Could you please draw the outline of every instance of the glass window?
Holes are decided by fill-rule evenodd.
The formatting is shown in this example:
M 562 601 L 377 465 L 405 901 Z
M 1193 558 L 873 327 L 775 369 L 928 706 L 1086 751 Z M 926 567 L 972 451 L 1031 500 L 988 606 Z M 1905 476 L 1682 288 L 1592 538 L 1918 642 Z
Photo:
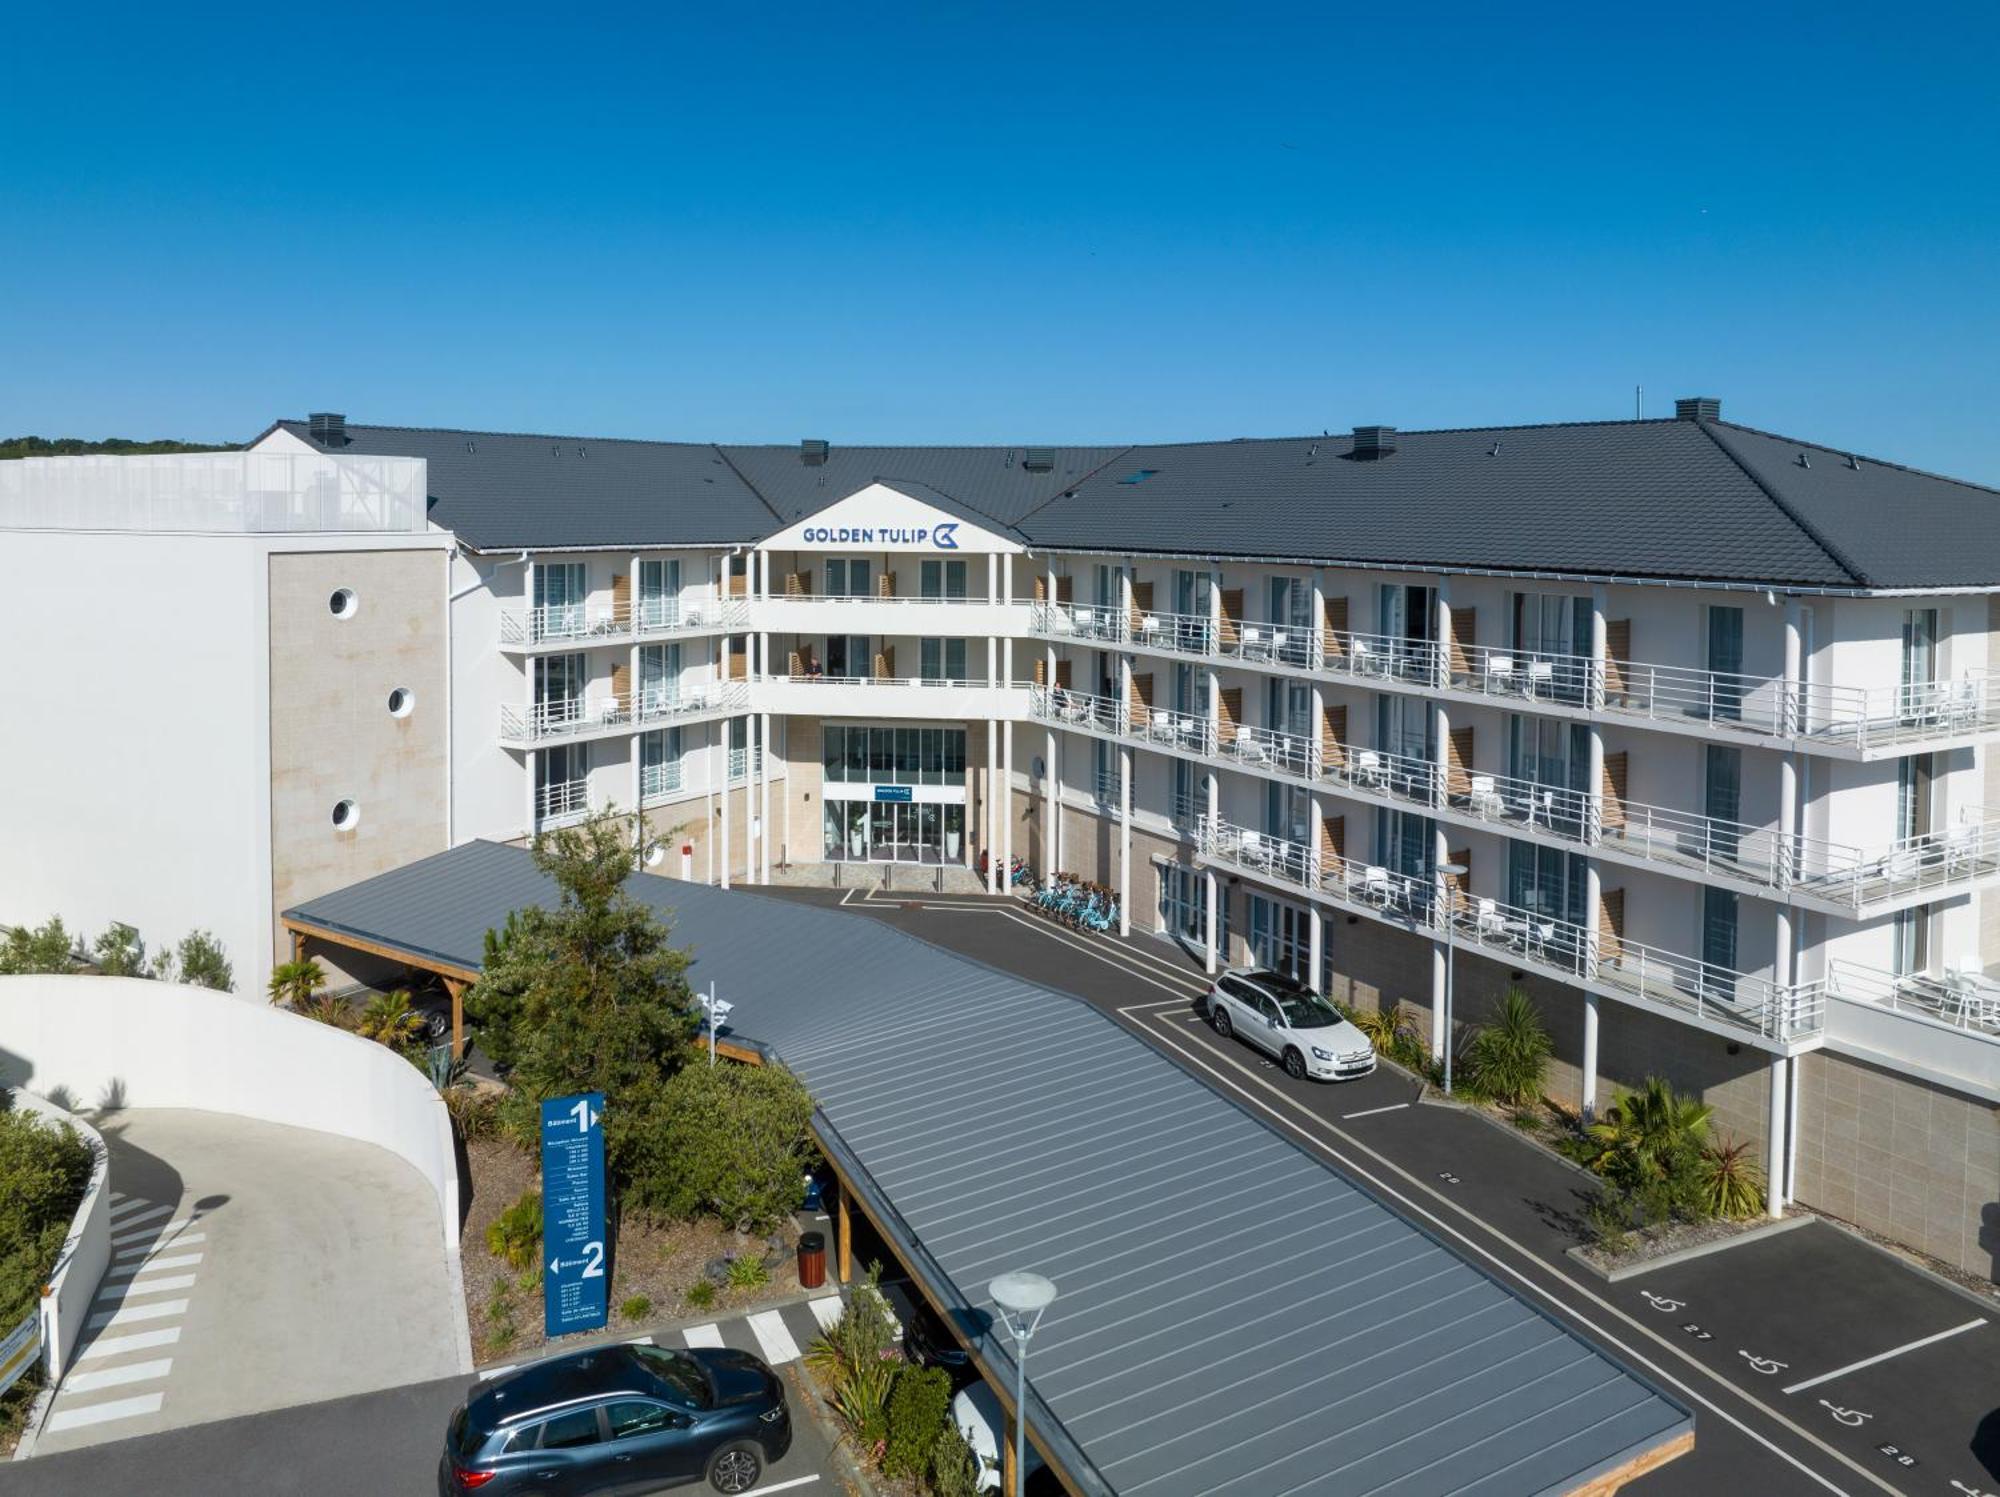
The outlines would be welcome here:
M 678 1350 L 640 1343 L 633 1343 L 630 1350 L 645 1366 L 669 1388 L 676 1399 L 696 1408 L 708 1408 L 712 1396 L 709 1377 L 691 1357 Z
M 1706 669 L 1712 673 L 1710 688 L 1710 714 L 1713 718 L 1729 720 L 1740 718 L 1745 685 L 1742 679 L 1744 610 L 1739 607 L 1710 606 L 1706 610 Z
M 944 783 L 944 744 L 945 732 L 941 729 L 923 729 L 922 734 L 922 751 L 923 757 L 921 783 L 935 785 Z
M 920 567 L 920 596 L 929 599 L 964 599 L 967 595 L 967 564 L 964 560 L 924 559 Z
M 845 780 L 844 764 L 846 728 L 836 724 L 826 724 L 823 729 L 823 750 L 822 754 L 823 776 L 829 782 L 839 783 Z
M 574 1448 L 597 1443 L 600 1437 L 597 1409 L 588 1408 L 557 1416 L 542 1423 L 542 1435 L 539 1448 L 545 1450 Z
M 893 731 L 888 729 L 870 729 L 868 736 L 868 778 L 872 783 L 887 784 L 894 783 L 894 744 Z
M 610 1404 L 606 1411 L 612 1440 L 657 1433 L 675 1427 L 677 1422 L 675 1413 L 664 1405 L 647 1401 L 621 1401 Z
M 962 778 L 966 768 L 966 736 L 962 730 L 946 730 L 945 743 L 945 771 L 948 782 Z
M 899 728 L 895 731 L 895 784 L 917 784 L 920 767 L 919 744 L 919 730 L 911 728 Z
M 1704 887 L 1702 926 L 1702 958 L 1705 969 L 1703 976 L 1706 985 L 1732 991 L 1738 958 L 1739 902 L 1736 893 L 1710 885 Z

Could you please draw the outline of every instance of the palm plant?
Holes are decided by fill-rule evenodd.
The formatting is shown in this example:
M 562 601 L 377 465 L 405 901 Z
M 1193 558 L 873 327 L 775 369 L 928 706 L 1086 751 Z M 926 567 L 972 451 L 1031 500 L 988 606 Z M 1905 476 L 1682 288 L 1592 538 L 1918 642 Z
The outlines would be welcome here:
M 1548 1059 L 1553 1052 L 1553 1042 L 1533 1001 L 1517 987 L 1507 991 L 1491 1023 L 1477 1030 L 1462 1052 L 1462 1069 L 1467 1089 L 1489 1099 L 1519 1106 L 1534 1102 L 1540 1095 Z
M 1626 1178 L 1630 1184 L 1665 1180 L 1688 1156 L 1705 1148 L 1713 1107 L 1696 1099 L 1680 1097 L 1663 1077 L 1648 1077 L 1640 1090 L 1618 1100 L 1586 1132 L 1596 1154 L 1589 1164 L 1599 1174 Z
M 414 1041 L 422 1027 L 422 1021 L 411 1007 L 411 996 L 405 989 L 376 995 L 362 1008 L 355 1025 L 355 1033 L 395 1049 L 400 1049 Z
M 1751 1217 L 1762 1211 L 1765 1201 L 1762 1172 L 1755 1163 L 1747 1143 L 1730 1142 L 1710 1146 L 1703 1151 L 1697 1168 L 1702 1205 L 1712 1215 L 1733 1218 Z
M 282 963 L 273 967 L 267 987 L 271 1003 L 303 1011 L 326 984 L 326 974 L 316 961 L 307 959 Z

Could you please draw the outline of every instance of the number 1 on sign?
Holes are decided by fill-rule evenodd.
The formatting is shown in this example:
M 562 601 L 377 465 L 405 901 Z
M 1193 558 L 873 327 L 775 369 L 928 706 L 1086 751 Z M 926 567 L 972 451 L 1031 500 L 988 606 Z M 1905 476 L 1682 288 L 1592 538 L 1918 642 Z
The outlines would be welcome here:
M 587 1133 L 590 1125 L 589 1103 L 587 1098 L 580 1098 L 571 1110 L 577 1121 L 580 1133 Z

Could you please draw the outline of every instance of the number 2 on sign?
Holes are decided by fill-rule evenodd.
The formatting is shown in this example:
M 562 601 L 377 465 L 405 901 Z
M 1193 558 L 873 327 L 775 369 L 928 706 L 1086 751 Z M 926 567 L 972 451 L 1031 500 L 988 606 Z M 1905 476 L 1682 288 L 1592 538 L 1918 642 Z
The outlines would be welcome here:
M 584 1244 L 585 1261 L 581 1277 L 603 1277 L 603 1244 L 598 1241 L 591 1241 Z

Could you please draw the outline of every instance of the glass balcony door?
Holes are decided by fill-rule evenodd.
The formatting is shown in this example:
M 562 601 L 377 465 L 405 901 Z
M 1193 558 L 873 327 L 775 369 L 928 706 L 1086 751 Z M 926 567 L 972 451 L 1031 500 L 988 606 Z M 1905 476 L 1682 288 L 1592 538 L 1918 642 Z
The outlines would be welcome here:
M 586 657 L 581 654 L 564 654 L 537 657 L 534 662 L 535 703 L 545 726 L 574 721 L 582 715 L 587 674 Z
M 919 571 L 920 596 L 926 599 L 964 600 L 967 596 L 967 563 L 963 560 L 939 559 L 923 559 Z
M 584 611 L 586 599 L 586 571 L 583 562 L 541 563 L 533 567 L 533 606 L 539 622 L 538 637 L 560 638 L 583 633 L 584 627 Z
M 925 638 L 920 641 L 920 670 L 922 679 L 928 682 L 946 681 L 962 683 L 968 681 L 966 649 L 966 640 L 962 638 Z
M 830 557 L 825 560 L 826 595 L 830 597 L 865 597 L 873 595 L 873 581 L 872 562 L 864 558 L 844 558 Z
M 640 650 L 640 711 L 655 712 L 672 710 L 679 703 L 682 665 L 680 644 L 642 646 Z
M 668 628 L 678 622 L 681 585 L 680 563 L 679 559 L 642 559 L 640 565 L 639 625 L 643 628 Z

